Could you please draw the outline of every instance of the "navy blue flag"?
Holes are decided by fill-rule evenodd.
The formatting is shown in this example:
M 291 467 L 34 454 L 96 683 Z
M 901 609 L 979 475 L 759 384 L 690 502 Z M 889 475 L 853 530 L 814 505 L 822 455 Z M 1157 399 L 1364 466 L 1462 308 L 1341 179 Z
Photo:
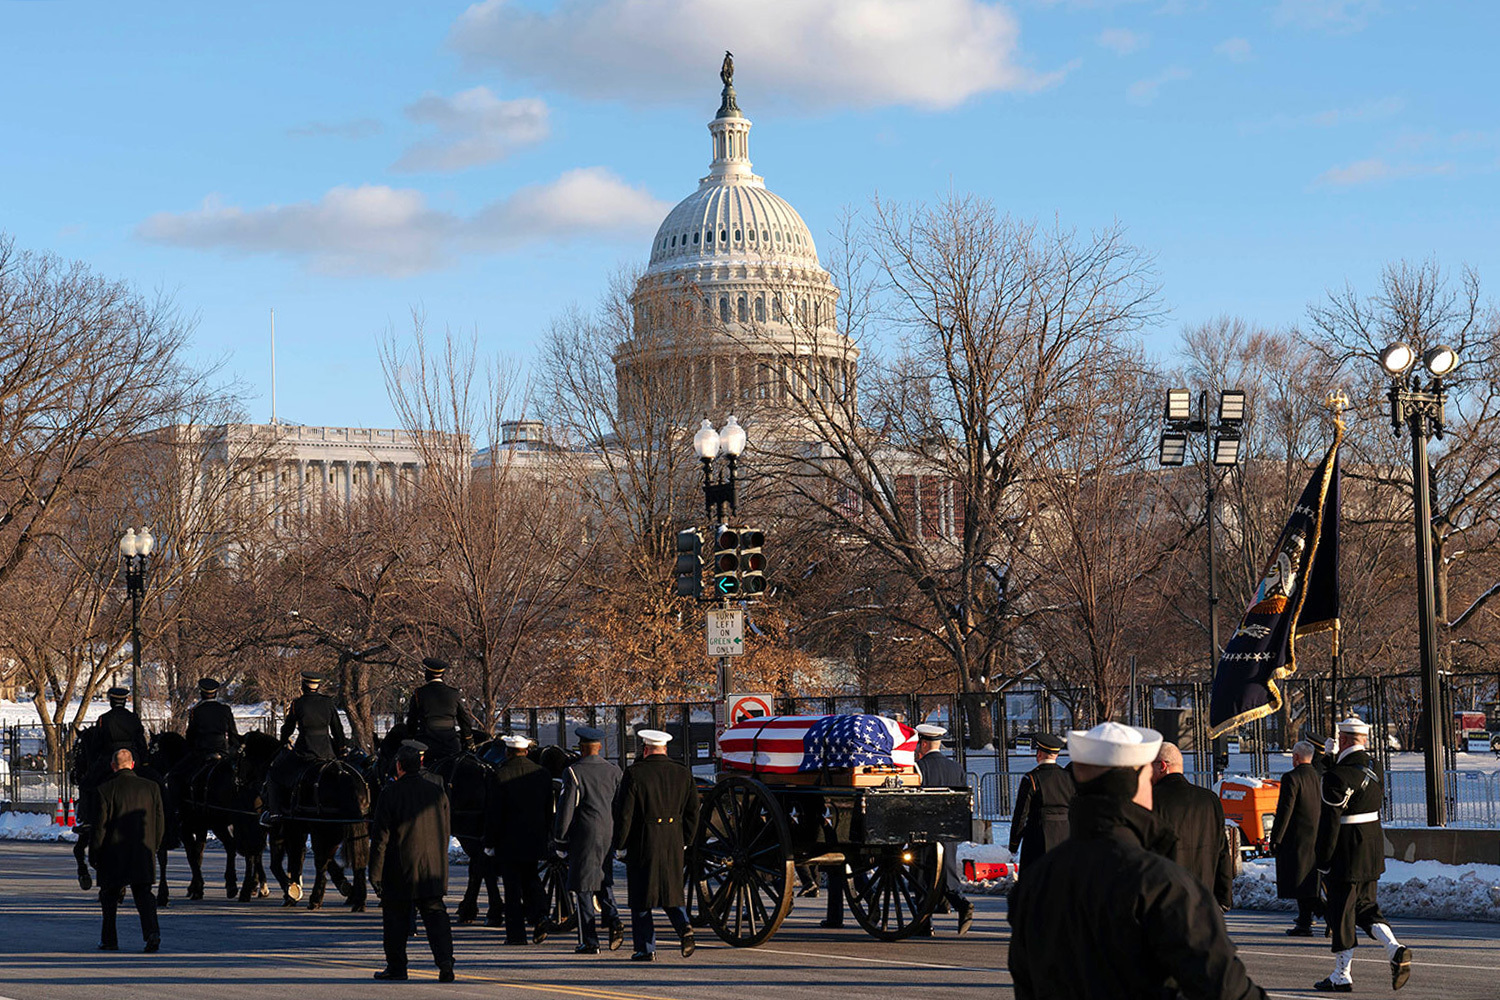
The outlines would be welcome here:
M 1276 682 L 1296 673 L 1296 638 L 1312 633 L 1332 629 L 1335 654 L 1339 627 L 1339 451 L 1344 425 L 1338 420 L 1334 442 L 1308 482 L 1290 516 L 1241 623 L 1223 650 L 1213 680 L 1209 721 L 1213 738 L 1281 709 L 1283 695 Z

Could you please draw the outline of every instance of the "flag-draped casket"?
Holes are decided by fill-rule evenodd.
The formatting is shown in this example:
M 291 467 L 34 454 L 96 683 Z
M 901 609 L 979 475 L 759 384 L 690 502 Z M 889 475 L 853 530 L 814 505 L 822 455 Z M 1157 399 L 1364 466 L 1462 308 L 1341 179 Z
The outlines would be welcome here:
M 897 767 L 904 770 L 915 769 L 916 732 L 903 723 L 878 715 L 854 714 L 849 715 L 752 717 L 741 721 L 723 732 L 719 741 L 722 763 L 726 769 L 767 774 L 795 774 L 870 766 Z

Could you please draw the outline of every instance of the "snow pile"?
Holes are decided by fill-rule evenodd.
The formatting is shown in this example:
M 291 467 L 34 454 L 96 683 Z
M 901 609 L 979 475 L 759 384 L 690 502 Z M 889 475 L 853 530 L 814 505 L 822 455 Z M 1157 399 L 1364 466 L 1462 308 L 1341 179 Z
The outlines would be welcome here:
M 459 840 L 455 837 L 450 837 L 450 841 L 448 851 L 450 865 L 460 865 L 467 866 L 469 862 L 468 856 L 461 846 Z
M 55 841 L 76 842 L 77 837 L 73 828 L 56 825 L 51 817 L 45 814 L 12 812 L 0 812 L 0 840 L 39 841 Z
M 1385 872 L 1380 879 L 1378 901 L 1383 911 L 1391 915 L 1449 920 L 1500 921 L 1500 865 L 1471 864 L 1450 865 L 1432 861 L 1404 862 L 1387 859 Z M 1275 868 L 1273 859 L 1258 859 L 1245 863 L 1243 872 L 1234 882 L 1235 907 L 1244 909 L 1289 911 L 1295 909 L 1294 901 L 1276 899 Z
M 995 844 L 983 844 L 971 842 L 961 842 L 957 848 L 958 867 L 962 878 L 965 861 L 973 861 L 977 863 L 1012 863 L 1016 860 L 1006 846 Z M 963 892 L 972 895 L 1006 895 L 1015 881 L 1014 874 L 995 879 L 982 881 L 971 881 L 963 879 Z

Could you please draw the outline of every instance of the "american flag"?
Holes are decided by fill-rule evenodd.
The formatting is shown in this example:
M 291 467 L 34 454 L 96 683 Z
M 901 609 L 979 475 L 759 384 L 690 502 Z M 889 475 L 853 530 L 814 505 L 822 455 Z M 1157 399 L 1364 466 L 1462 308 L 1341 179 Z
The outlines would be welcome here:
M 916 733 L 910 728 L 895 720 L 878 715 L 856 714 L 821 716 L 779 716 L 747 718 L 724 732 L 719 741 L 723 764 L 727 769 L 782 774 L 854 767 L 858 765 L 896 765 L 915 766 Z

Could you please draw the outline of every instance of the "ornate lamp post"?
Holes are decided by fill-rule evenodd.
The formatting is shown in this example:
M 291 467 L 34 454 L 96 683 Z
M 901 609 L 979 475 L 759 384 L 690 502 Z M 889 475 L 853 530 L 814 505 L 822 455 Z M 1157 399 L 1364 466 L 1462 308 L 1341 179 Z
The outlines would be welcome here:
M 704 419 L 693 440 L 694 451 L 702 463 L 705 513 L 715 514 L 721 524 L 724 520 L 724 507 L 726 502 L 731 512 L 736 511 L 736 464 L 747 443 L 747 434 L 735 415 L 730 415 L 721 431 L 715 431 L 710 420 Z M 721 449 L 727 461 L 728 479 L 721 470 L 716 483 L 713 474 L 714 462 Z
M 1403 425 L 1411 432 L 1415 544 L 1417 562 L 1419 647 L 1424 725 L 1427 825 L 1445 827 L 1447 809 L 1444 766 L 1445 722 L 1443 716 L 1436 631 L 1435 588 L 1431 526 L 1430 469 L 1427 448 L 1429 437 L 1442 437 L 1446 395 L 1442 380 L 1458 367 L 1459 356 L 1447 346 L 1435 346 L 1422 355 L 1422 366 L 1431 377 L 1424 388 L 1413 347 L 1398 341 L 1381 351 L 1380 364 L 1392 380 L 1388 392 L 1393 432 L 1399 435 Z
M 145 581 L 155 540 L 148 527 L 143 527 L 138 534 L 134 528 L 129 528 L 119 542 L 119 547 L 123 560 L 128 593 L 131 600 L 132 677 L 131 688 L 133 712 L 140 716 L 140 687 L 141 645 L 139 625 L 140 603 L 145 593 Z

